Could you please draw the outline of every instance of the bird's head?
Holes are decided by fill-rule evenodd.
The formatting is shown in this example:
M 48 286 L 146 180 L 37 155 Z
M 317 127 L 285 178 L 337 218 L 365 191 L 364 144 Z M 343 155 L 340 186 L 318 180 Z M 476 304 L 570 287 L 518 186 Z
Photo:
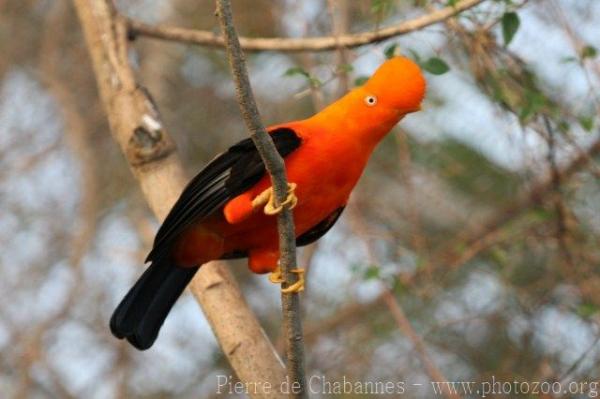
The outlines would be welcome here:
M 321 131 L 324 127 L 335 134 L 341 134 L 347 138 L 351 136 L 365 139 L 374 145 L 392 129 L 395 124 L 405 115 L 419 110 L 425 94 L 426 82 L 419 66 L 407 58 L 398 56 L 388 60 L 380 66 L 369 80 L 363 85 L 354 89 L 309 119 L 315 124 L 315 131 Z
M 422 73 L 418 65 L 408 58 L 398 56 L 388 60 L 379 67 L 373 75 L 361 88 L 361 94 L 363 94 L 365 105 L 373 108 L 380 107 L 396 111 L 402 115 L 420 110 L 421 104 L 425 94 L 426 82 Z

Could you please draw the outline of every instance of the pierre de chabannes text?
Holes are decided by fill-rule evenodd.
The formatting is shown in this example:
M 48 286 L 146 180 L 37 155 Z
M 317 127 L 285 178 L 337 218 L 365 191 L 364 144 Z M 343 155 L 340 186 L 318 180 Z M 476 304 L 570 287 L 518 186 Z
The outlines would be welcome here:
M 379 395 L 401 395 L 413 389 L 430 389 L 435 396 L 442 396 L 446 393 L 452 393 L 462 395 L 473 395 L 484 398 L 494 395 L 523 396 L 583 394 L 587 394 L 590 398 L 598 397 L 599 382 L 584 382 L 573 381 L 564 383 L 556 381 L 529 382 L 525 381 L 502 381 L 493 377 L 487 381 L 431 381 L 427 384 L 419 383 L 409 383 L 405 381 L 362 381 L 352 380 L 344 376 L 339 379 L 330 379 L 322 375 L 311 375 L 307 381 L 307 391 L 312 394 L 333 395 L 358 394 Z M 284 394 L 299 393 L 301 388 L 299 382 L 292 382 L 287 378 L 280 384 L 273 384 L 269 382 L 245 382 L 238 381 L 231 375 L 217 375 L 216 394 L 243 394 L 247 395 L 263 393 L 272 393 L 279 392 Z

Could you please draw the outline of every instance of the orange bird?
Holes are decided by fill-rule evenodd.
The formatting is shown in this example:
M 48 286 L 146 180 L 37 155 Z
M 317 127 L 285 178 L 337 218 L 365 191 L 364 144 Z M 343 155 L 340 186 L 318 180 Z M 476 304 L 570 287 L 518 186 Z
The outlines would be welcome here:
M 256 273 L 270 273 L 272 282 L 282 282 L 278 266 L 279 253 L 276 218 L 271 217 L 282 209 L 273 207 L 270 178 L 252 141 L 246 138 L 233 146 L 210 162 L 186 187 L 157 233 L 153 247 L 146 260 L 150 265 L 117 307 L 110 321 L 111 332 L 118 338 L 125 338 L 136 348 L 143 350 L 152 346 L 165 319 L 175 302 L 201 265 L 211 260 L 247 257 L 249 268 Z M 287 201 L 293 208 L 297 246 L 306 245 L 322 237 L 337 221 L 375 146 L 407 114 L 419 110 L 425 93 L 426 82 L 418 66 L 406 57 L 395 57 L 386 61 L 364 85 L 356 88 L 309 119 L 276 125 L 267 129 L 284 161 L 290 183 Z M 302 269 L 297 269 L 300 278 L 297 283 L 287 288 L 285 292 L 300 292 L 304 283 Z

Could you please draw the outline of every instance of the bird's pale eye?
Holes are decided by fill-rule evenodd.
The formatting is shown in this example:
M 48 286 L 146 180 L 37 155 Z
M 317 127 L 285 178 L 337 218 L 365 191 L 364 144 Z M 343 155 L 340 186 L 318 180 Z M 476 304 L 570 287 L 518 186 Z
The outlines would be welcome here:
M 377 104 L 377 97 L 370 95 L 368 96 L 366 96 L 364 100 L 366 105 L 371 107 Z

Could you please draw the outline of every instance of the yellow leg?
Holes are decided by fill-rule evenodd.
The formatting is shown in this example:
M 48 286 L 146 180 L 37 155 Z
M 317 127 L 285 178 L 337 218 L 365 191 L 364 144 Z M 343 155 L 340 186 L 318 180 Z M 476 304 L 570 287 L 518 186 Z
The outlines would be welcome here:
M 274 215 L 280 213 L 284 206 L 289 205 L 290 209 L 292 209 L 297 205 L 298 200 L 294 192 L 297 186 L 295 183 L 288 183 L 287 198 L 276 208 L 273 203 L 274 201 L 273 189 L 270 187 L 253 199 L 252 203 L 253 209 L 255 209 L 264 205 L 263 209 L 265 214 L 270 215 Z
M 305 279 L 305 269 L 292 269 L 290 272 L 298 275 L 298 281 L 297 281 L 286 288 L 282 288 L 281 291 L 284 293 L 298 293 L 304 291 Z M 269 276 L 269 281 L 276 284 L 280 284 L 284 282 L 280 267 L 278 266 Z
M 290 272 L 298 275 L 298 281 L 297 281 L 286 288 L 282 288 L 281 291 L 284 293 L 298 293 L 304 291 L 305 281 L 305 270 L 303 269 L 292 269 Z

